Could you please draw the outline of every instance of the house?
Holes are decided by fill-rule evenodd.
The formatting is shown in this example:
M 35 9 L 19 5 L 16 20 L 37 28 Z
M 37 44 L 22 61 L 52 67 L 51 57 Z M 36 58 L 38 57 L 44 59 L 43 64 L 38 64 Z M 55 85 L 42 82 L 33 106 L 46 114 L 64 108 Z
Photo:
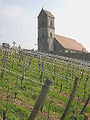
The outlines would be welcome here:
M 53 51 L 58 53 L 60 52 L 64 52 L 68 53 L 69 52 L 73 53 L 82 52 L 88 52 L 83 46 L 83 45 L 76 41 L 76 40 L 68 38 L 63 36 L 57 35 L 55 33 L 55 28 L 54 21 L 55 17 L 52 14 L 52 13 L 46 10 L 45 11 L 42 7 L 42 9 L 38 16 L 38 50 L 41 51 L 46 52 Z
M 10 47 L 9 43 L 2 43 L 2 48 L 7 49 L 11 48 Z

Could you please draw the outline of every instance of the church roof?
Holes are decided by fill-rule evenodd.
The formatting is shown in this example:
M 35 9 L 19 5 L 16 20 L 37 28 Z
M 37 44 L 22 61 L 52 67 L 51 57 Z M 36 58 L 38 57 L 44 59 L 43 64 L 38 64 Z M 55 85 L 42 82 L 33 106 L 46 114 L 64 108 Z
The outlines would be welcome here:
M 75 51 L 78 51 L 89 52 L 82 46 L 83 45 L 78 42 L 76 40 L 65 37 L 57 35 L 55 35 L 55 38 L 64 48 Z
M 53 14 L 49 11 L 43 9 L 44 12 L 49 16 L 54 18 Z

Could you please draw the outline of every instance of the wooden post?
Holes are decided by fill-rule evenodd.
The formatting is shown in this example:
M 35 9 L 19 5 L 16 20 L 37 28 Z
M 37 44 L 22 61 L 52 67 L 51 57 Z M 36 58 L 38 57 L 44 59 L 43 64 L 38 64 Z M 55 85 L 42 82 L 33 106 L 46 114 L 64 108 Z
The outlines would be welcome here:
M 84 71 L 83 69 L 80 80 L 82 80 L 84 75 Z
M 7 93 L 7 99 L 9 96 L 9 88 L 8 86 Z
M 5 55 L 3 55 L 2 64 L 3 64 L 4 59 Z
M 5 73 L 5 70 L 7 58 L 6 50 L 5 52 L 5 55 L 4 62 L 2 70 L 1 78 L 3 81 Z
M 43 69 L 44 61 L 42 61 L 42 66 L 40 78 L 40 82 L 42 82 L 43 73 Z
M 72 81 L 74 79 L 75 67 L 73 64 L 72 76 Z
M 56 58 L 55 60 L 54 71 L 54 77 L 56 73 Z
M 15 94 L 15 100 L 16 98 L 16 97 L 19 92 L 16 91 Z
M 6 111 L 3 111 L 3 120 L 7 119 L 6 118 Z
M 89 73 L 86 78 L 86 80 L 84 86 L 84 94 L 83 99 L 85 99 L 86 91 L 86 87 L 89 77 Z
M 40 109 L 42 104 L 43 104 L 47 94 L 49 90 L 52 83 L 52 81 L 48 79 L 47 79 L 45 83 L 42 87 L 42 90 L 36 102 L 31 114 L 30 115 L 28 119 L 29 120 L 35 120 L 35 118 Z
M 60 119 L 60 120 L 64 120 L 70 108 L 71 104 L 73 100 L 76 89 L 78 81 L 78 77 L 76 77 L 75 80 L 73 87 L 72 92 L 71 94 L 67 105 L 61 118 Z
M 21 82 L 21 86 L 22 84 L 23 79 L 24 81 L 25 71 L 25 59 L 24 57 L 24 61 L 23 72 Z
M 60 93 L 62 90 L 62 84 L 61 82 L 60 89 Z
M 83 108 L 80 113 L 80 114 L 84 114 L 83 113 L 90 99 L 90 95 L 89 93 L 88 99 L 87 99 L 85 104 Z
M 31 55 L 31 59 L 30 57 L 28 65 L 28 71 L 29 69 L 30 64 L 31 66 L 32 57 Z
M 40 56 L 39 54 L 38 62 L 39 70 L 39 74 L 40 72 L 40 64 L 41 66 L 40 61 Z
M 21 58 L 20 56 L 19 61 L 19 65 L 20 67 Z

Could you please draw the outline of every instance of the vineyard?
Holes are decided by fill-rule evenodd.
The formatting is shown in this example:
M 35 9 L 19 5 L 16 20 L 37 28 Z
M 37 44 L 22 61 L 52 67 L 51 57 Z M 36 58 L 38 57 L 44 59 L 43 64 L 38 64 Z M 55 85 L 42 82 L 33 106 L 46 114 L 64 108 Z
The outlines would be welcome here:
M 64 57 L 55 55 L 41 53 L 37 52 L 38 53 L 22 54 L 12 53 L 8 51 L 1 50 L 0 53 L 0 120 L 53 120 L 86 120 L 90 119 L 90 101 L 89 103 L 90 97 L 90 63 L 87 61 L 83 61 Z

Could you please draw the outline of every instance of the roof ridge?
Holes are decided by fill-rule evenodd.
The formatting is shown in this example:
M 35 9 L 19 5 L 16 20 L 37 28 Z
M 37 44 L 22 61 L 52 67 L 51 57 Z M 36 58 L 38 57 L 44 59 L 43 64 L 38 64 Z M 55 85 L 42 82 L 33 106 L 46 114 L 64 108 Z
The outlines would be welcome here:
M 56 35 L 62 37 L 73 40 L 77 42 L 75 39 L 64 36 L 55 34 Z M 79 43 L 79 42 L 78 41 L 78 43 Z

